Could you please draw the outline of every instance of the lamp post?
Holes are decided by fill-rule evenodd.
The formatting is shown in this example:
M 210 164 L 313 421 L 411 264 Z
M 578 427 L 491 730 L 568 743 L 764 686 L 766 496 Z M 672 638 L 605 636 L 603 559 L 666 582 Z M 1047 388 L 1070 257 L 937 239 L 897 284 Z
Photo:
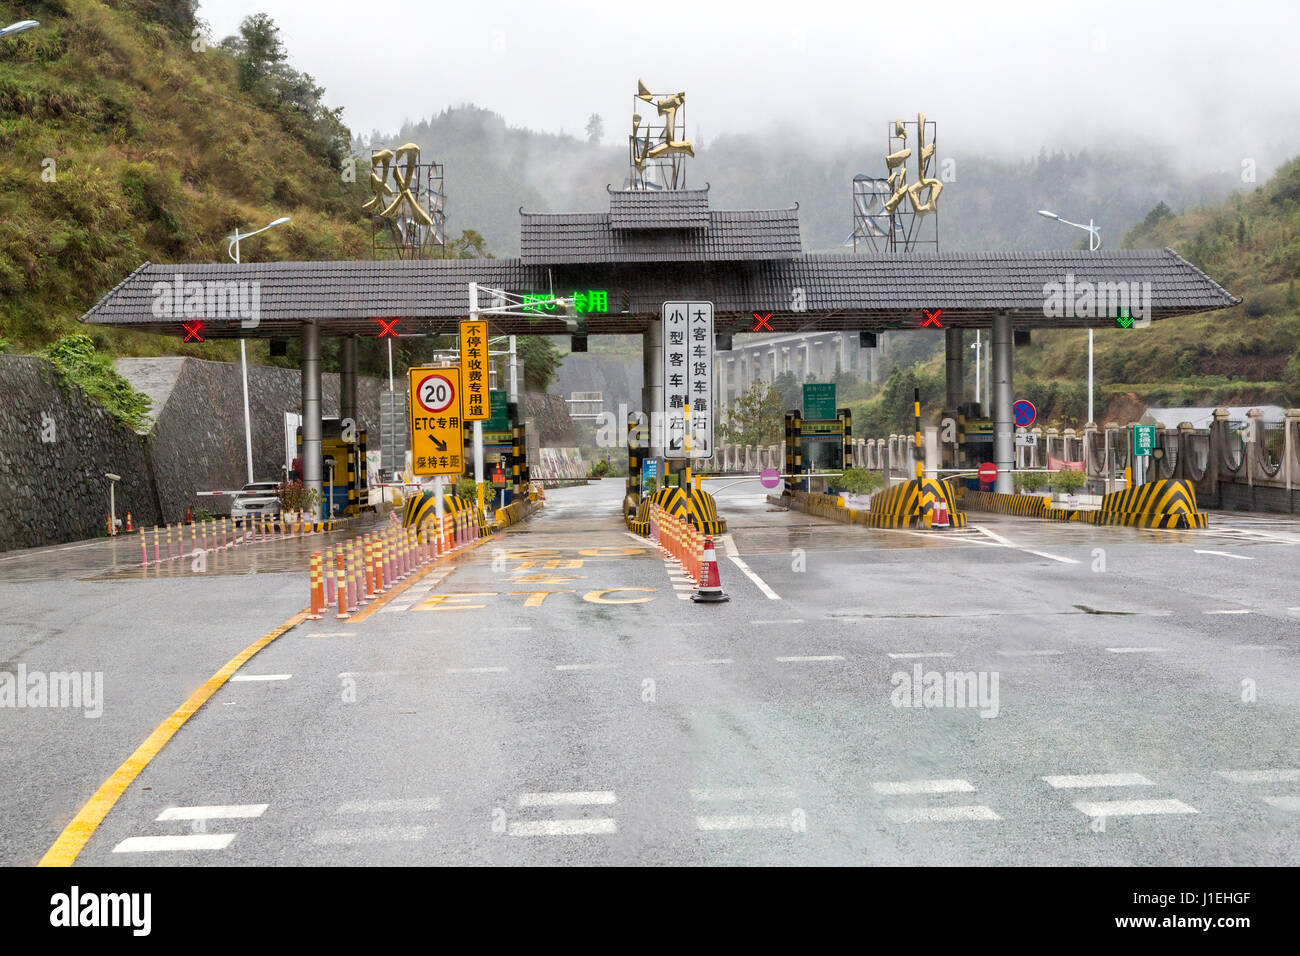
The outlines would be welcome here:
M 251 440 L 251 422 L 248 389 L 248 380 L 246 354 L 246 340 L 241 337 L 240 341 L 243 402 L 248 483 L 255 482 L 253 467 Z M 291 221 L 290 217 L 282 217 L 255 231 L 241 234 L 237 228 L 232 236 L 228 236 L 228 253 L 236 264 L 240 264 L 240 241 Z
M 1038 210 L 1039 215 L 1061 222 L 1067 225 L 1082 229 L 1089 233 L 1089 251 L 1098 251 L 1101 247 L 1100 229 L 1095 226 L 1094 221 L 1091 217 L 1087 226 L 1067 220 L 1048 210 Z M 1093 329 L 1089 326 L 1088 333 L 1088 424 L 1092 424 L 1094 420 L 1094 411 L 1093 396 L 1094 392 L 1093 379 Z
M 976 340 L 970 347 L 975 350 L 976 355 L 975 364 L 975 400 L 977 404 L 981 401 L 980 384 L 981 362 L 981 351 L 982 347 L 981 338 L 981 329 L 976 329 Z

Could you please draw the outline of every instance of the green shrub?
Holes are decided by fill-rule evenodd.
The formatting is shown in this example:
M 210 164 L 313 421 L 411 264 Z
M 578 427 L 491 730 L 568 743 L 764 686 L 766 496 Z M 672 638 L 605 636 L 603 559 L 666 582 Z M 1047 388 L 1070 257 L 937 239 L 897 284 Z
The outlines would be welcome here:
M 883 476 L 878 472 L 863 468 L 849 468 L 838 476 L 830 480 L 830 484 L 839 492 L 850 494 L 869 494 L 879 489 L 883 484 Z
M 1020 490 L 1032 493 L 1040 491 L 1045 485 L 1048 476 L 1042 472 L 1024 472 L 1015 475 L 1015 484 Z
M 468 502 L 477 503 L 477 489 L 476 484 L 472 477 L 468 476 L 461 476 L 457 481 L 454 488 L 454 494 Z
M 1070 494 L 1075 493 L 1086 485 L 1087 478 L 1083 471 L 1068 469 L 1057 472 L 1051 476 L 1051 485 L 1054 490 L 1061 493 Z
M 116 370 L 109 355 L 97 351 L 93 339 L 82 333 L 76 333 L 60 338 L 45 348 L 41 354 L 57 371 L 65 387 L 77 386 L 123 424 L 137 430 L 143 427 L 151 402 L 147 396 L 132 389 L 129 383 Z

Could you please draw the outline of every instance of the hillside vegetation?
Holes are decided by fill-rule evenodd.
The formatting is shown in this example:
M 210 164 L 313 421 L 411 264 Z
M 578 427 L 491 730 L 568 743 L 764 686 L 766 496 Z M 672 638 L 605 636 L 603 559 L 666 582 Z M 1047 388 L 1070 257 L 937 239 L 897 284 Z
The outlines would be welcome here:
M 269 43 L 249 56 L 243 38 L 224 50 L 202 34 L 193 2 L 160 0 L 48 0 L 6 9 L 8 21 L 27 16 L 41 21 L 41 27 L 0 43 L 0 333 L 12 347 L 31 352 L 76 329 L 78 317 L 142 262 L 220 261 L 226 257 L 225 236 L 238 227 L 253 230 L 284 214 L 293 222 L 252 240 L 241 249 L 245 259 L 354 259 L 370 253 L 369 231 L 358 213 L 357 185 L 343 182 L 341 166 L 351 139 L 338 114 L 321 105 L 322 89 L 289 67 L 269 19 L 259 23 Z M 97 329 L 89 330 L 99 347 L 115 354 L 190 354 L 217 359 L 234 355 L 233 343 L 183 344 L 177 339 Z M 266 342 L 251 346 L 250 357 L 265 360 Z

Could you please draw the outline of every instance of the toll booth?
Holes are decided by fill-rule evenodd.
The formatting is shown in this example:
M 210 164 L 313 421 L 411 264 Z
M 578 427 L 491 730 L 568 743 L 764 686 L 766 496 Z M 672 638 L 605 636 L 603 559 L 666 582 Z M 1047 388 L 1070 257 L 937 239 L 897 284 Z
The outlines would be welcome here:
M 963 467 L 974 467 L 994 460 L 994 425 L 991 419 L 983 417 L 979 403 L 970 403 L 961 407 L 958 418 L 957 442 Z M 980 484 L 977 478 L 966 478 L 966 485 L 971 490 L 980 490 Z
M 322 422 L 322 453 L 323 499 L 330 499 L 331 489 L 330 477 L 332 472 L 332 500 L 322 500 L 321 512 L 328 517 L 354 516 L 369 508 L 369 477 L 368 473 L 365 429 L 351 428 L 348 436 L 344 436 L 341 420 L 337 418 L 324 418 Z M 295 431 L 297 456 L 301 459 L 302 443 L 302 429 L 299 425 Z
M 785 422 L 785 455 L 786 469 L 789 474 L 811 474 L 816 472 L 841 471 L 852 466 L 851 453 L 852 429 L 850 408 L 837 408 L 837 418 L 821 420 L 803 419 L 797 411 L 787 411 Z M 787 492 L 801 483 L 786 479 Z

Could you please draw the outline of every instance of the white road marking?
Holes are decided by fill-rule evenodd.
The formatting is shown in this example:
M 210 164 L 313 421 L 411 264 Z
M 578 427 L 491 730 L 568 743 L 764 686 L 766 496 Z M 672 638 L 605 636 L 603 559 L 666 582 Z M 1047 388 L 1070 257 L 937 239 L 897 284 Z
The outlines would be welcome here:
M 887 795 L 904 795 L 961 792 L 975 792 L 976 787 L 964 779 L 933 779 L 929 780 L 896 781 L 888 782 L 872 782 L 872 789 L 875 793 Z
M 1005 547 L 1014 549 L 1038 556 L 1051 559 L 1062 563 L 1075 564 L 1081 563 L 1076 559 L 1060 556 L 1020 546 L 1006 538 L 993 532 L 984 526 L 974 525 L 974 529 L 986 535 Z
M 1002 818 L 986 805 L 968 805 L 964 806 L 924 808 L 900 808 L 887 810 L 887 816 L 891 822 L 899 823 L 954 822 L 983 820 L 984 821 L 996 821 Z
M 673 660 L 668 662 L 668 666 L 714 665 L 729 665 L 734 663 L 734 659 L 726 659 L 681 660 Z
M 727 558 L 735 564 L 760 590 L 769 600 L 780 600 L 780 596 L 765 583 L 741 558 L 730 533 L 723 535 L 719 538 L 726 552 Z
M 391 603 L 380 609 L 379 613 L 394 613 L 409 610 L 416 602 L 408 603 Z
M 804 623 L 804 619 L 786 619 L 782 620 L 756 620 L 748 622 L 753 625 L 772 625 L 795 624 L 800 624 Z
M 1211 615 L 1228 615 L 1249 614 L 1253 612 L 1249 609 L 1219 609 L 1215 610 L 1205 610 L 1202 614 Z
M 1064 651 L 1057 649 L 1027 650 L 1008 650 L 1000 649 L 996 652 L 1002 656 L 1011 657 L 1052 656 L 1064 654 Z
M 821 656 L 787 656 L 774 658 L 778 662 L 819 662 L 842 661 L 846 659 L 843 656 L 835 655 L 823 655 Z
M 601 805 L 606 805 L 618 802 L 614 791 L 593 791 L 591 792 L 550 792 L 524 793 L 519 796 L 519 807 L 538 806 Z
M 158 821 L 256 818 L 261 816 L 269 806 L 268 804 L 257 804 L 255 805 L 222 805 L 175 807 L 170 807 L 162 811 L 154 820 Z
M 1168 652 L 1167 648 L 1151 646 L 1135 646 L 1133 647 L 1106 647 L 1107 652 L 1119 654 L 1136 653 L 1157 653 Z
M 704 831 L 715 831 L 745 829 L 792 829 L 793 816 L 789 814 L 742 814 L 738 815 L 716 815 L 696 816 L 697 828 Z
M 939 658 L 953 658 L 954 654 L 947 652 L 901 652 L 899 653 L 888 653 L 888 657 L 892 659 L 916 659 Z
M 1211 550 L 1194 549 L 1194 553 L 1227 557 L 1242 560 L 1253 560 L 1253 558 L 1248 556 L 1244 556 L 1226 552 Z
M 581 663 L 579 664 L 564 664 L 555 666 L 555 670 L 560 671 L 582 671 L 613 668 L 616 665 L 604 663 Z
M 1300 813 L 1300 796 L 1294 795 L 1285 795 L 1281 796 L 1266 796 L 1263 798 L 1265 802 L 1274 807 L 1289 812 L 1296 813 Z
M 785 787 L 773 788 L 692 788 L 690 792 L 693 800 L 697 802 L 730 801 L 744 801 L 762 798 L 794 799 L 796 794 L 793 789 Z
M 505 628 L 502 630 L 509 631 L 528 631 L 533 629 L 533 626 L 514 626 Z
M 1274 770 L 1232 771 L 1217 771 L 1218 775 L 1234 783 L 1275 783 L 1300 781 L 1300 769 L 1278 769 Z
M 1045 776 L 1041 778 L 1054 788 L 1081 788 L 1154 785 L 1152 781 L 1138 773 L 1114 773 L 1112 774 L 1094 774 Z
M 1174 799 L 1148 799 L 1144 800 L 1098 801 L 1076 801 L 1072 805 L 1087 816 L 1092 817 L 1125 816 L 1159 814 L 1194 814 L 1200 811 L 1182 802 Z
M 227 848 L 236 835 L 232 833 L 220 833 L 137 837 L 126 838 L 114 847 L 113 853 L 186 851 L 205 850 L 218 850 Z
M 232 682 L 275 681 L 278 681 L 291 679 L 292 674 L 265 674 L 261 675 L 247 674 L 235 674 L 228 679 Z
M 336 812 L 343 814 L 394 813 L 435 811 L 440 808 L 440 801 L 437 797 L 419 798 L 368 800 L 348 802 L 341 805 Z
M 507 668 L 503 666 L 492 666 L 488 667 L 454 667 L 446 668 L 446 673 L 503 673 L 507 671 Z
M 335 829 L 319 831 L 314 834 L 313 841 L 316 845 L 351 845 L 390 842 L 413 842 L 423 839 L 428 831 L 427 827 L 418 825 L 403 827 L 385 827 L 346 829 Z
M 555 836 L 578 835 L 605 835 L 617 833 L 616 821 L 609 818 L 597 818 L 595 819 L 568 819 L 511 823 L 508 831 L 511 836 Z

